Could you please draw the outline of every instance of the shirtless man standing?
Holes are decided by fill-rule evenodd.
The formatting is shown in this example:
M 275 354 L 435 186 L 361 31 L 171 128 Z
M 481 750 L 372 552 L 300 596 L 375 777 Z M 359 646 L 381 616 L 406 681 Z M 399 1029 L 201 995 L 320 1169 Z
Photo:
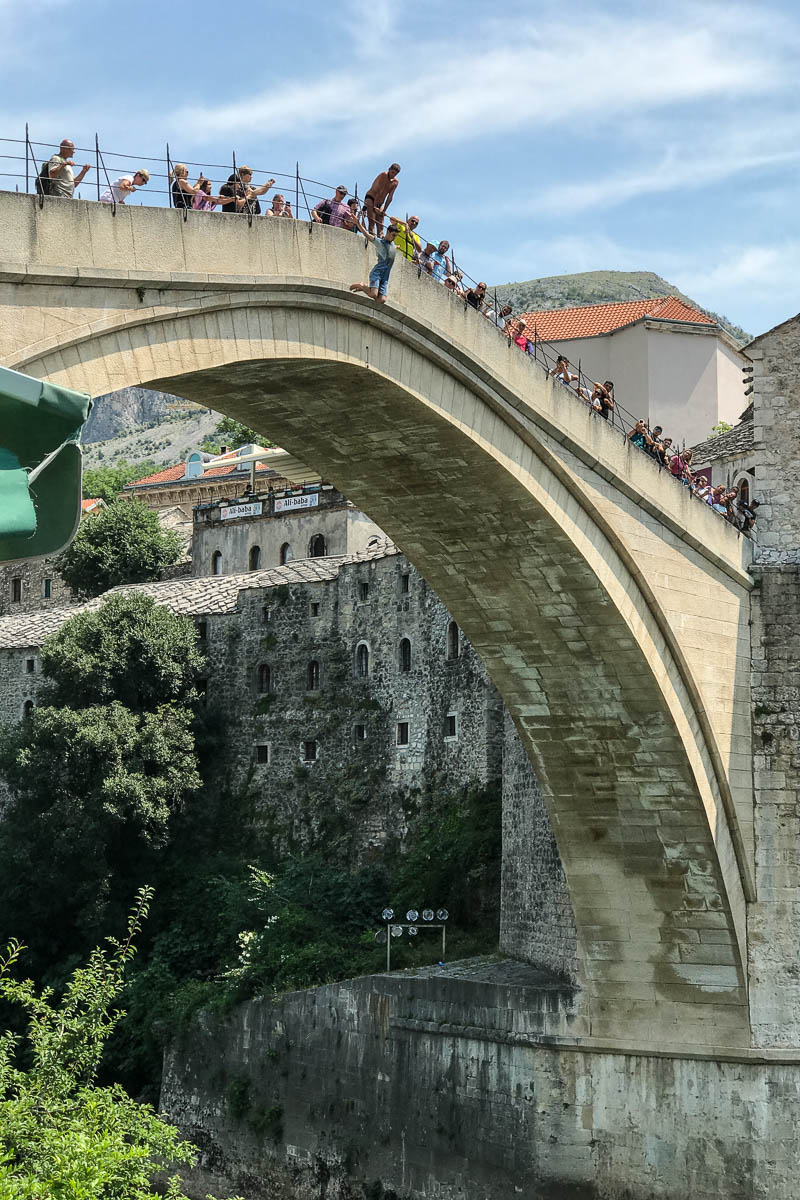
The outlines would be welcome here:
M 369 232 L 375 234 L 377 225 L 378 237 L 383 235 L 383 220 L 389 205 L 393 198 L 398 184 L 397 176 L 402 168 L 394 162 L 387 170 L 380 173 L 373 182 L 365 196 L 364 200 L 368 224 Z

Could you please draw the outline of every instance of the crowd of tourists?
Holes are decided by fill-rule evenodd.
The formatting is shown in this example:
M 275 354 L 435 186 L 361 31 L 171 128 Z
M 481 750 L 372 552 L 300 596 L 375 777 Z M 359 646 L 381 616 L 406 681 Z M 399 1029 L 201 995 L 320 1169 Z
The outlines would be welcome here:
M 376 176 L 362 200 L 340 184 L 329 198 L 321 199 L 309 212 L 311 221 L 361 234 L 373 244 L 378 259 L 366 283 L 354 281 L 349 290 L 364 293 L 380 304 L 386 301 L 390 274 L 397 252 L 494 324 L 525 353 L 548 360 L 541 343 L 531 337 L 524 317 L 514 317 L 510 304 L 501 305 L 488 296 L 485 281 L 469 286 L 455 264 L 447 239 L 435 243 L 424 241 L 417 231 L 421 220 L 416 214 L 402 218 L 392 214 L 401 166 L 395 162 Z M 262 211 L 261 200 L 275 185 L 273 177 L 256 185 L 252 167 L 240 164 L 215 194 L 210 180 L 201 172 L 193 184 L 186 164 L 175 163 L 170 174 L 170 202 L 176 209 L 290 219 L 296 219 L 290 203 L 282 192 L 274 192 L 271 201 Z M 749 534 L 755 524 L 757 503 L 740 488 L 712 487 L 703 475 L 692 471 L 692 450 L 680 451 L 659 425 L 651 428 L 640 418 L 626 435 L 629 441 L 689 489 L 690 494 L 704 502 L 741 531 Z M 38 173 L 37 189 L 40 193 L 68 199 L 92 167 L 86 163 L 75 173 L 75 143 L 66 138 Z M 561 354 L 549 374 L 589 406 L 599 418 L 612 421 L 615 408 L 613 381 L 587 383 Z M 99 197 L 101 204 L 122 204 L 150 181 L 150 172 L 142 168 L 112 180 Z

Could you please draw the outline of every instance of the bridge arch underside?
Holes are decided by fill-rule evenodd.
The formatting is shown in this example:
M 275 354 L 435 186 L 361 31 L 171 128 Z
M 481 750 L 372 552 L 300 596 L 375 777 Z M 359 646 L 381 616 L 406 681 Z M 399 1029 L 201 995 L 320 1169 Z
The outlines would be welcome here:
M 437 591 L 482 658 L 517 725 L 544 794 L 569 887 L 578 932 L 579 994 L 574 1032 L 622 1044 L 733 1046 L 748 1044 L 742 881 L 711 758 L 686 680 L 647 596 L 643 593 L 603 521 L 554 464 L 550 452 L 444 365 L 404 345 L 353 303 L 354 315 L 310 319 L 308 336 L 287 342 L 287 316 L 244 307 L 219 319 L 200 314 L 99 333 L 69 351 L 50 350 L 25 370 L 99 394 L 126 385 L 152 386 L 194 400 L 256 427 L 322 473 L 385 529 Z

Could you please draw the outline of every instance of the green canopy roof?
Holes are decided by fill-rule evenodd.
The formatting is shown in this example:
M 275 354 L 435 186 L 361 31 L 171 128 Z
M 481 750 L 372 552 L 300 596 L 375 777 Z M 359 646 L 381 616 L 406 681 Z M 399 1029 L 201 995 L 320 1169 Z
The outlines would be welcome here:
M 79 438 L 92 404 L 88 395 L 46 383 L 0 366 L 0 562 L 55 553 L 66 546 L 74 534 L 80 520 L 82 455 Z

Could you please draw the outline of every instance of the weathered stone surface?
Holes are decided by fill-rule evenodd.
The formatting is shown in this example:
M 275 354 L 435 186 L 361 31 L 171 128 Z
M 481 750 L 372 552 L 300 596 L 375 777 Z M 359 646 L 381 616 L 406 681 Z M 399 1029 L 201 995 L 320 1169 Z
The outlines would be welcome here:
M 221 1195 L 236 1187 L 250 1200 L 288 1196 L 309 1200 L 370 1200 L 377 1196 L 427 1200 L 506 1200 L 514 1195 L 548 1200 L 796 1200 L 800 1125 L 800 1062 L 684 1055 L 620 1054 L 586 1046 L 571 993 L 509 964 L 497 963 L 375 977 L 250 1003 L 224 1019 L 205 1016 L 166 1054 L 162 1106 L 202 1150 L 189 1194 L 202 1199 L 213 1185 Z
M 0 195 L 7 271 L 0 283 L 0 355 L 8 365 L 99 395 L 127 385 L 152 384 L 269 430 L 274 438 L 328 478 L 401 546 L 445 603 L 483 659 L 518 727 L 550 812 L 579 930 L 579 972 L 594 1029 L 614 1038 L 707 1041 L 710 1022 L 729 1043 L 748 1043 L 745 904 L 752 895 L 752 782 L 749 767 L 749 544 L 551 380 L 490 325 L 403 260 L 393 270 L 390 303 L 380 309 L 346 290 L 370 268 L 372 252 L 352 235 L 295 222 L 244 222 L 222 216 L 184 223 L 176 212 L 131 208 L 112 213 L 85 202 L 39 208 L 33 198 Z M 725 913 L 730 955 L 686 962 L 674 949 L 696 912 Z M 593 956 L 594 926 L 615 929 L 616 958 Z M 609 992 L 626 985 L 635 995 L 623 1014 Z

